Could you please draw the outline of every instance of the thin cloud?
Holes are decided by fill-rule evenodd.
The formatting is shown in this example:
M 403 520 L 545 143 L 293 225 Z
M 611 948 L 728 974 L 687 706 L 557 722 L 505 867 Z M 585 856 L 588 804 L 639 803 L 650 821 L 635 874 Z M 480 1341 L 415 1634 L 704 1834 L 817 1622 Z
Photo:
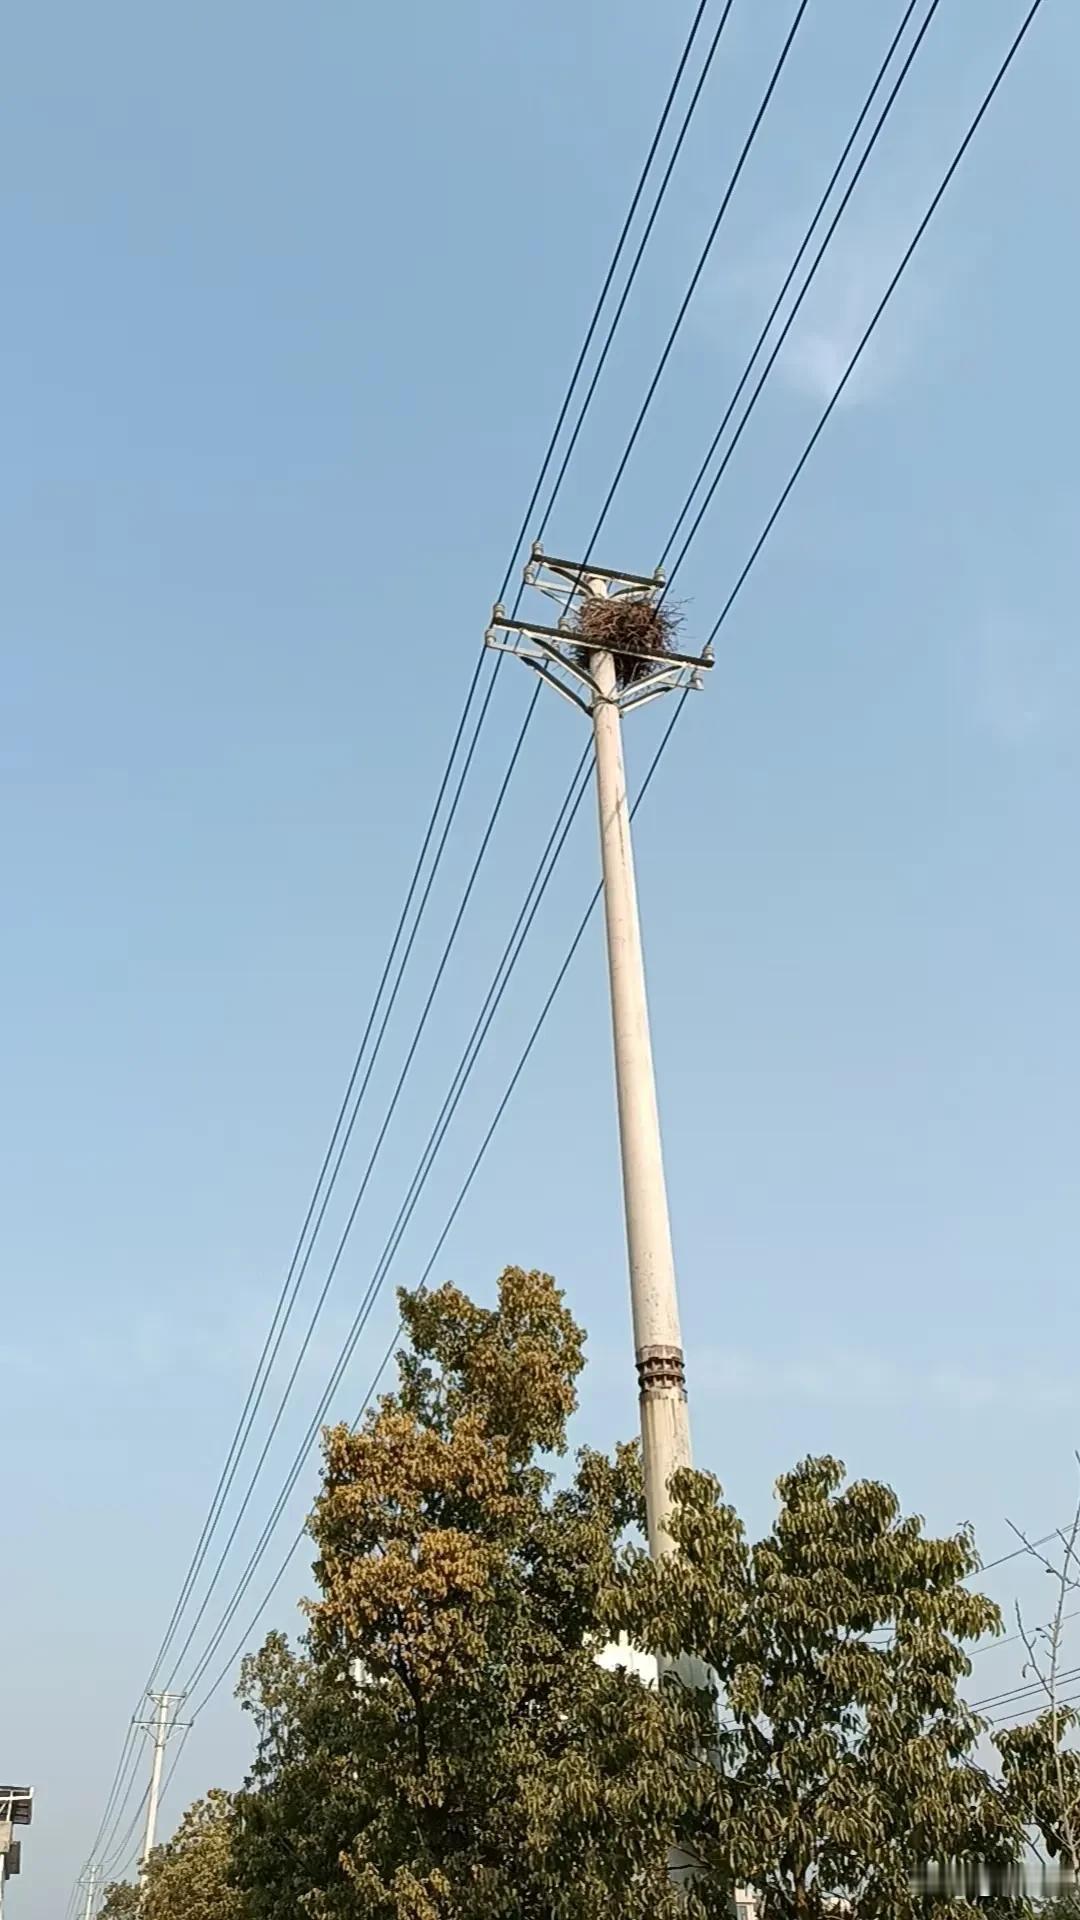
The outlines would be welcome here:
M 907 236 L 899 223 L 877 223 L 871 227 L 838 230 L 778 359 L 776 371 L 791 391 L 818 404 L 826 404 L 837 390 L 902 256 Z M 902 381 L 921 350 L 938 299 L 927 274 L 911 268 L 895 298 L 898 305 L 883 316 L 844 391 L 839 405 L 849 408 L 886 398 Z M 777 286 L 783 274 L 774 266 L 771 277 Z M 778 249 L 777 262 L 788 255 Z
M 910 242 L 928 198 L 926 157 L 911 153 L 887 181 L 877 179 L 864 207 L 861 186 L 832 236 L 771 376 L 789 393 L 820 406 L 832 398 Z M 953 243 L 947 259 L 928 241 L 909 265 L 838 403 L 847 409 L 889 398 L 917 364 L 970 252 Z M 791 265 L 814 205 L 810 198 L 801 219 L 773 225 L 715 279 L 703 309 L 710 334 L 725 351 L 733 339 L 751 346 Z M 831 210 L 816 230 L 764 351 L 769 351 L 789 313 L 827 231 Z
M 775 1401 L 900 1408 L 920 1405 L 967 1412 L 989 1407 L 1063 1409 L 1080 1405 L 1080 1389 L 1067 1378 L 1053 1379 L 1027 1369 L 998 1374 L 957 1367 L 902 1366 L 869 1352 L 843 1350 L 811 1356 L 760 1353 L 738 1348 L 717 1348 L 694 1358 L 694 1390 L 749 1401 Z
M 268 1302 L 263 1290 L 222 1289 L 223 1303 L 212 1312 L 204 1305 L 174 1309 L 170 1305 L 116 1315 L 115 1320 L 44 1328 L 39 1340 L 32 1335 L 0 1348 L 0 1367 L 11 1384 L 22 1383 L 39 1398 L 44 1387 L 52 1394 L 65 1396 L 74 1381 L 90 1385 L 97 1396 L 108 1399 L 121 1390 L 146 1390 L 177 1382 L 193 1394 L 211 1382 L 230 1384 L 248 1380 L 254 1370 L 266 1333 Z M 308 1347 L 298 1392 L 305 1411 L 336 1363 L 352 1318 L 348 1307 L 340 1304 L 337 1311 L 328 1310 Z M 267 1395 L 275 1406 L 306 1329 L 314 1301 L 302 1295 L 294 1325 L 288 1330 Z M 348 1405 L 348 1382 L 331 1410 L 334 1417 L 356 1410 Z
M 1025 749 L 1075 721 L 1080 705 L 1080 666 L 1066 634 L 1044 627 L 1033 617 L 1020 618 L 998 608 L 984 615 L 976 628 L 969 651 L 967 681 L 977 726 L 1001 747 L 1015 751 Z

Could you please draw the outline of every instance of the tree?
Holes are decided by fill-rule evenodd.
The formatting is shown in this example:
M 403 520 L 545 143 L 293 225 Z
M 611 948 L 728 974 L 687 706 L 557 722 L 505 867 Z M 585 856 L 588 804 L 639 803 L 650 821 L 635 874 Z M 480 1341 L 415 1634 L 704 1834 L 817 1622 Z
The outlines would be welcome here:
M 1024 1691 L 1044 1698 L 1046 1705 L 1029 1723 L 994 1735 L 1005 1775 L 1028 1823 L 1038 1827 L 1050 1858 L 1075 1876 L 1080 1868 L 1080 1754 L 1063 1744 L 1080 1723 L 1080 1717 L 1062 1696 L 1063 1662 L 1063 1630 L 1068 1600 L 1080 1590 L 1080 1502 L 1068 1528 L 1058 1531 L 1052 1559 L 1014 1525 L 1014 1530 L 1028 1552 L 1051 1577 L 1055 1591 L 1054 1612 L 1044 1624 L 1030 1629 L 1018 1604 L 1015 1621 L 1027 1655 L 1022 1677 L 1034 1676 Z M 1071 1894 L 1055 1911 L 1080 1913 L 1080 1899 Z
M 339 1426 L 326 1436 L 324 1482 L 310 1526 L 319 1551 L 306 1655 L 298 1659 L 273 1640 L 245 1674 L 245 1697 L 256 1717 L 259 1745 L 254 1772 L 239 1807 L 236 1861 L 258 1920 L 506 1920 L 658 1920 L 675 1910 L 666 1870 L 671 1798 L 685 1777 L 681 1723 L 690 1709 L 599 1665 L 600 1598 L 616 1578 L 620 1538 L 643 1518 L 637 1455 L 581 1453 L 569 1484 L 556 1491 L 549 1460 L 564 1450 L 584 1340 L 550 1277 L 509 1268 L 501 1277 L 496 1308 L 482 1309 L 455 1288 L 400 1297 L 411 1350 L 399 1357 L 400 1383 L 355 1432 Z
M 1002 1863 L 1019 1858 L 1023 1842 L 1021 1811 L 1013 1798 L 972 1761 L 980 1724 L 957 1694 L 958 1681 L 970 1670 L 963 1644 L 1001 1627 L 996 1607 L 963 1584 L 979 1565 L 969 1533 L 927 1539 L 918 1518 L 902 1517 L 892 1490 L 871 1481 L 845 1485 L 842 1465 L 830 1459 L 807 1460 L 778 1482 L 779 1512 L 769 1536 L 752 1546 L 712 1476 L 684 1472 L 673 1485 L 679 1502 L 673 1528 L 682 1556 L 661 1565 L 636 1555 L 627 1579 L 612 1589 L 614 1619 L 641 1644 L 664 1654 L 697 1656 L 715 1675 L 722 1714 L 710 1751 L 696 1754 L 699 1794 L 681 1813 L 678 1838 L 702 1863 L 694 1897 L 705 1911 L 721 1911 L 732 1875 L 761 1891 L 766 1914 L 796 1920 L 827 1914 L 843 1898 L 863 1920 L 899 1920 L 922 1910 L 910 1890 L 911 1875 L 930 1861 L 963 1858 Z
M 98 1920 L 243 1920 L 247 1909 L 232 1876 L 233 1803 L 230 1795 L 214 1790 L 187 1810 L 171 1841 L 155 1849 L 149 1860 L 142 1889 L 130 1883 L 116 1883 L 107 1889 Z
M 140 1920 L 244 1920 L 245 1904 L 233 1876 L 234 1810 L 232 1796 L 217 1789 L 188 1808 L 171 1840 L 154 1851 L 148 1864 L 144 1897 L 140 1909 Z
M 121 1881 L 112 1883 L 106 1887 L 102 1903 L 98 1911 L 98 1920 L 137 1920 L 139 1904 L 139 1890 L 133 1883 Z

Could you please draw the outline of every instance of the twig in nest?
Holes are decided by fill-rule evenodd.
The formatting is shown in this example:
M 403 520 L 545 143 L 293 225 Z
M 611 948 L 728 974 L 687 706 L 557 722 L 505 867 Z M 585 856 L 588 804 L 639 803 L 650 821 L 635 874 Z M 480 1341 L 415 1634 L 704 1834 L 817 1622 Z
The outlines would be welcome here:
M 619 688 L 632 686 L 658 667 L 660 658 L 669 652 L 682 619 L 681 609 L 668 601 L 658 605 L 647 594 L 624 594 L 601 597 L 587 594 L 577 605 L 575 659 L 580 666 L 588 670 L 593 653 L 603 649 L 613 656 Z

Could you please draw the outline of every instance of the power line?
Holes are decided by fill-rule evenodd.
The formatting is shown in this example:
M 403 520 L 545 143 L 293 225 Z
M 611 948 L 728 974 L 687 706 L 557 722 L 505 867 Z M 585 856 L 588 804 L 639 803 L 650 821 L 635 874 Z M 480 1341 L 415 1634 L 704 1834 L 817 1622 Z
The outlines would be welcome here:
M 1003 1715 L 992 1717 L 988 1723 L 992 1726 L 1001 1726 L 1017 1720 L 1023 1720 L 1029 1717 L 1030 1707 L 1015 1710 Z M 1080 1692 L 1064 1695 L 1057 1703 L 1058 1708 L 1070 1706 L 1080 1700 Z M 1046 1712 L 1052 1710 L 1048 1705 Z
M 834 394 L 825 411 L 814 436 L 811 441 L 801 464 L 805 464 L 805 460 L 819 436 L 825 421 L 829 416 L 838 396 L 850 375 L 854 364 L 862 350 L 870 333 L 896 286 L 919 240 L 950 182 L 983 116 L 1014 56 L 1032 19 L 1042 0 L 1035 0 L 1023 26 L 1017 36 L 981 106 L 965 137 L 958 152 L 949 168 L 941 185 L 935 195 L 927 214 L 922 221 L 914 239 L 907 251 L 873 320 L 848 369 L 843 376 L 839 386 Z M 781 65 L 790 46 L 792 38 L 802 16 L 800 10 L 797 14 L 781 57 Z M 931 8 L 923 25 L 923 33 L 938 1 L 934 0 L 934 4 Z M 672 719 L 671 727 L 673 727 L 681 709 L 681 703 Z M 769 88 L 774 85 L 779 71 L 778 67 Z M 913 49 L 904 70 L 906 72 L 915 49 Z M 754 123 L 755 127 L 760 124 L 761 112 Z M 921 32 L 919 37 L 916 41 L 915 45 L 916 49 L 922 37 Z M 1013 1556 L 1008 1555 L 1002 1557 L 1002 1563 Z M 742 158 L 745 158 L 745 154 L 748 149 L 744 147 Z M 895 89 L 888 104 L 891 105 L 891 99 L 895 97 Z M 792 483 L 789 483 L 788 492 Z
M 184 1690 L 193 1693 L 236 1611 L 266 1550 L 314 1442 L 323 1419 L 362 1334 L 472 1072 L 556 866 L 587 785 L 589 752 L 586 748 L 557 819 L 466 1046 L 394 1224 L 309 1426 L 238 1586 L 215 1633 Z M 343 1253 L 353 1221 L 349 1218 L 334 1256 L 334 1269 Z
M 809 1 L 801 0 L 770 78 L 762 101 L 752 122 L 711 228 L 705 245 L 682 301 L 628 442 L 611 483 L 588 545 L 587 554 L 591 552 L 600 533 L 662 375 L 727 210 L 775 89 Z M 720 20 L 661 185 L 655 204 L 632 267 L 630 276 L 603 349 L 598 367 L 585 399 L 585 408 L 589 403 L 624 307 L 626 297 L 638 267 L 661 201 L 665 192 L 687 128 L 698 103 L 703 85 L 731 10 L 731 0 L 727 2 Z M 532 718 L 540 690 L 538 685 L 528 706 L 523 727 L 515 748 L 516 757 Z M 542 532 L 567 466 L 565 460 L 540 528 Z M 206 1601 L 178 1659 L 177 1666 L 190 1644 L 206 1606 Z M 584 413 L 584 408 L 575 427 L 570 449 L 576 441 Z M 247 1506 L 246 1498 L 236 1525 Z M 520 588 L 514 607 L 522 597 Z M 695 31 L 700 17 L 700 12 L 694 23 Z M 508 569 L 503 591 L 509 578 Z M 235 1536 L 235 1525 L 229 1543 Z
M 117 1836 L 126 1813 L 129 1799 L 135 1784 L 141 1747 L 138 1736 L 138 1728 L 132 1727 L 133 1742 L 129 1749 L 126 1784 L 118 1801 L 107 1838 L 99 1842 L 91 1852 L 89 1865 L 97 1860 L 107 1872 L 111 1860 L 118 1855 L 126 1841 L 126 1836 L 118 1843 Z M 149 1783 L 133 1818 L 136 1823 L 148 1796 L 149 1788 Z
M 733 0 L 727 0 L 673 148 L 650 216 L 641 236 L 634 260 L 565 451 L 537 536 L 542 537 L 582 429 L 586 415 L 605 365 L 630 292 L 706 81 L 731 11 Z M 527 520 L 518 539 L 525 536 Z M 594 533 L 594 541 L 600 530 L 599 525 Z M 500 600 L 507 587 L 505 580 Z
M 251 1636 L 274 1595 L 303 1540 L 306 1529 L 306 1522 L 301 1526 L 292 1542 L 284 1559 L 235 1647 L 210 1685 L 192 1709 L 192 1721 L 197 1719 L 232 1671 L 250 1641 Z M 373 1399 L 403 1332 L 403 1324 L 400 1320 L 381 1359 L 353 1424 L 355 1432 Z
M 94 1838 L 89 1857 L 90 1862 L 95 1859 L 113 1810 L 123 1774 L 127 1765 L 132 1745 L 137 1745 L 137 1730 L 132 1716 L 106 1801 L 105 1809 Z
M 979 1568 L 975 1577 L 1030 1553 L 1032 1549 L 1045 1545 L 1060 1537 L 1060 1529 L 1053 1529 L 1049 1533 L 1010 1551 Z M 1035 0 L 1036 8 L 1041 0 Z
M 115 1864 L 123 1855 L 135 1834 L 149 1797 L 149 1784 L 124 1836 L 114 1849 L 111 1860 L 103 1864 L 101 1870 L 101 1882 L 103 1891 L 107 1875 L 121 1881 L 127 1878 L 138 1860 L 140 1848 L 139 1842 L 120 1868 Z M 163 1804 L 180 1761 L 191 1727 L 190 1722 L 182 1728 L 178 1745 L 162 1786 L 160 1800 Z
M 367 1022 L 255 1373 L 196 1547 L 148 1682 L 152 1683 L 168 1649 L 209 1548 L 266 1387 L 296 1295 L 296 1268 L 341 1131 L 366 1047 L 408 918 L 478 687 L 485 654 L 480 651 L 425 833 Z M 621 231 L 554 426 L 505 574 L 504 592 L 545 479 L 581 375 L 704 15 L 708 0 L 699 0 L 666 100 L 648 150 Z M 391 997 L 396 996 L 454 817 L 499 666 L 497 661 L 447 819 Z M 620 318 L 645 250 L 638 248 L 619 306 Z M 672 173 L 669 165 L 648 223 L 650 233 Z M 601 358 L 606 360 L 615 328 L 611 328 Z M 125 1764 L 123 1751 L 109 1801 Z M 555 486 L 545 514 L 545 524 L 559 487 Z M 677 140 L 680 147 L 690 118 L 688 114 Z M 583 408 L 574 431 L 575 441 L 585 415 Z M 108 1804 L 98 1837 L 110 1818 Z M 691 113 L 701 92 L 699 85 L 692 103 Z M 341 1163 L 339 1156 L 330 1187 Z
M 424 1288 L 502 1119 L 583 938 L 602 891 L 599 885 L 593 892 L 512 1075 L 440 1233 L 419 1281 L 419 1291 Z M 287 1570 L 307 1530 L 302 1526 L 237 1646 L 192 1711 L 193 1722 L 227 1678 Z M 631 819 L 642 804 L 668 745 L 688 694 L 682 694 L 666 727 L 631 808 Z M 358 1425 L 391 1358 L 402 1329 L 400 1323 L 378 1367 L 354 1424 Z M 191 1691 L 199 1683 L 195 1679 L 188 1684 Z
M 972 1649 L 972 1657 L 992 1650 L 996 1650 L 1020 1642 L 1024 1636 L 1018 1632 L 987 1642 L 983 1645 Z M 1072 1610 L 1062 1615 L 1062 1622 L 1080 1617 L 1080 1610 Z
M 174 1662 L 168 1685 L 172 1685 L 204 1617 L 253 1496 L 326 1303 L 344 1245 L 352 1229 L 395 1112 L 448 963 L 522 747 L 531 714 L 530 707 L 520 729 L 486 829 L 474 861 L 426 999 L 351 1208 L 342 1240 L 325 1278 L 271 1424 L 205 1594 Z M 311 1251 L 310 1246 L 301 1273 L 302 1279 Z
M 206 1557 L 280 1348 L 382 1041 L 442 857 L 487 712 L 500 662 L 495 664 L 426 885 L 353 1111 L 342 1138 L 342 1129 L 378 1011 L 411 908 L 479 682 L 484 656 L 481 652 L 473 674 L 419 854 L 339 1111 L 248 1395 L 197 1545 L 147 1685 L 152 1685 Z M 707 6 L 707 0 L 699 1 L 559 412 L 505 573 L 502 593 L 506 589 L 571 404 Z M 732 2 L 728 0 L 722 19 L 651 212 L 645 237 L 639 246 L 571 439 L 572 452 L 639 268 L 647 241 L 667 190 L 673 165 L 698 102 L 701 87 Z M 519 742 L 481 849 L 481 860 L 520 748 Z M 567 469 L 569 455 L 562 464 L 540 528 L 546 524 Z M 320 1207 L 318 1200 L 340 1137 L 342 1143 Z M 316 1225 L 301 1262 L 301 1253 L 314 1217 Z M 529 712 L 522 730 L 522 739 L 532 717 Z
M 517 534 L 498 598 L 503 599 L 511 578 L 516 557 L 529 531 L 537 502 L 581 374 L 664 131 L 709 0 L 700 0 L 659 120 L 644 163 L 547 448 L 533 491 Z M 546 525 L 610 348 L 669 182 L 674 163 L 683 142 L 731 4 L 729 0 L 677 139 L 645 230 L 645 237 L 640 243 L 575 426 L 541 524 Z
M 1007 1689 L 1000 1692 L 969 1703 L 974 1710 L 1001 1706 L 1011 1701 L 1020 1699 L 1033 1694 L 1048 1694 L 1048 1683 L 1042 1680 L 1036 1680 L 1011 1689 Z M 1065 1683 L 1076 1680 L 1080 1675 L 1080 1665 L 1063 1671 L 1057 1675 L 1057 1683 Z
M 964 155 L 968 146 L 1000 83 L 1011 62 L 1039 7 L 1041 0 L 1033 0 L 1033 3 L 1025 20 L 1011 47 L 1007 56 L 977 114 L 942 184 L 934 198 L 915 236 L 877 310 L 838 387 L 828 405 L 809 444 L 808 445 L 779 502 L 748 562 L 739 578 L 713 629 L 712 638 L 713 638 L 729 612 L 751 568 L 755 562 L 770 533 L 775 522 L 798 478 L 823 428 L 825 423 L 852 373 L 856 364 L 864 349 L 874 328 L 895 288 L 928 224 Z M 681 709 L 681 703 L 672 719 L 662 745 L 666 744 Z M 584 931 L 584 921 L 578 935 L 565 964 L 568 966 L 576 947 L 577 942 Z M 990 1566 L 1001 1564 L 1008 1560 L 1018 1556 L 1015 1554 L 1010 1554 L 1001 1557 L 1000 1561 L 990 1563 Z M 530 1050 L 539 1028 L 539 1022 L 530 1041 Z M 564 976 L 560 974 L 551 998 Z M 802 13 L 801 8 L 795 23 L 796 27 Z M 693 290 L 692 284 L 687 300 L 691 297 Z M 629 454 L 629 450 L 624 457 L 623 466 L 625 466 L 625 461 Z M 1018 1549 L 1017 1554 L 1026 1551 L 1026 1549 Z M 648 398 L 651 398 L 651 392 L 655 390 L 655 382 Z M 616 485 L 621 473 L 622 468 L 616 478 Z M 508 1090 L 507 1099 L 515 1081 Z M 639 798 L 643 797 L 644 787 Z M 544 1013 L 546 1017 L 547 1006 L 545 1007 Z M 470 1181 L 473 1176 L 470 1172 Z M 640 426 L 641 415 L 638 424 Z M 1054 1536 L 1046 1536 L 1051 1539 Z M 636 437 L 636 428 L 635 434 L 632 438 Z M 662 365 L 660 370 L 662 374 Z
M 672 325 L 585 549 L 576 584 L 581 583 L 636 444 L 742 173 L 759 131 L 810 0 L 801 0 L 739 155 Z M 728 0 L 688 113 L 696 107 L 703 83 L 730 12 Z M 665 191 L 681 142 L 681 134 L 660 191 Z M 521 596 L 520 589 L 512 611 L 512 618 Z
M 1033 1 L 940 184 L 814 430 L 710 632 L 709 645 L 714 642 L 767 541 L 825 426 L 848 384 L 889 302 L 966 153 L 1043 1 Z
M 148 1782 L 125 1831 L 101 1863 L 101 1871 L 103 1883 L 112 1876 L 123 1878 L 123 1872 L 118 1865 L 136 1832 L 147 1805 L 150 1789 Z
M 151 1689 L 203 1564 L 260 1406 L 287 1327 L 314 1243 L 314 1234 L 298 1272 L 301 1254 L 337 1144 L 429 848 L 479 680 L 482 660 L 478 660 L 406 895 L 337 1116 L 254 1375 L 194 1553 L 144 1691 Z M 317 1235 L 381 1043 L 442 857 L 487 710 L 486 700 L 464 766 L 384 1017 L 382 1026 L 316 1222 Z
M 791 309 L 770 354 L 723 459 L 703 499 L 670 572 L 665 593 L 673 582 L 697 533 L 826 252 L 881 133 L 941 0 L 932 1 Z M 838 160 L 763 327 L 661 555 L 663 566 L 733 415 L 734 410 L 852 150 L 918 1 L 909 1 L 869 93 Z
M 650 386 L 631 441 L 625 451 L 616 474 L 607 493 L 607 498 L 590 546 L 595 543 L 620 482 L 636 435 L 654 394 L 667 357 L 682 323 L 709 251 L 715 238 L 774 90 L 808 1 L 802 0 L 769 83 L 764 99 L 749 131 L 725 194 L 715 219 L 704 254 L 681 306 L 681 309 L 669 338 L 660 364 Z M 361 1192 L 354 1206 L 358 1205 L 370 1177 L 374 1160 L 383 1140 L 390 1117 L 398 1101 L 405 1079 L 433 1002 L 435 992 L 445 969 L 463 914 L 489 843 L 511 777 L 533 717 L 540 689 L 538 684 L 525 714 L 525 717 L 481 846 L 470 875 L 465 894 L 436 974 L 435 981 L 420 1018 L 420 1022 L 406 1057 L 405 1067 L 393 1095 L 361 1187 Z M 235 1517 L 217 1566 L 179 1654 L 175 1658 L 169 1683 L 171 1685 L 204 1617 L 210 1600 L 246 1512 L 273 1439 L 276 1436 L 289 1397 L 326 1299 L 331 1278 L 336 1267 L 336 1261 L 314 1309 L 309 1328 L 237 1516 Z M 673 154 L 657 194 L 656 202 L 642 242 L 634 259 L 623 296 L 601 356 L 601 367 L 613 340 L 614 328 L 616 327 L 625 305 L 625 299 L 641 261 L 645 244 L 671 177 L 671 172 L 688 125 L 697 107 L 705 76 L 706 76 L 731 9 L 731 0 L 725 6 L 698 83 L 687 110 Z M 296 1279 L 292 1298 L 301 1283 L 314 1245 L 314 1234 Z M 494 672 L 490 680 L 482 712 L 471 745 L 474 748 L 494 684 Z M 542 531 L 565 471 L 564 462 L 540 530 Z M 351 1130 L 351 1121 L 339 1152 L 333 1178 L 335 1180 Z M 316 1223 L 316 1233 L 326 1210 L 330 1188 L 321 1208 Z M 595 379 L 585 399 L 585 406 L 587 407 L 595 390 Z M 690 38 L 696 33 L 701 15 L 695 16 Z M 675 92 L 671 92 L 664 110 L 666 116 Z M 385 1017 L 376 1044 L 381 1039 L 386 1023 Z M 628 222 L 620 239 L 620 247 L 628 230 Z M 519 589 L 515 607 L 520 602 L 521 590 Z M 575 429 L 575 436 L 581 424 L 580 418 Z M 639 193 L 636 195 L 634 205 L 639 197 L 641 183 L 639 182 Z M 683 62 L 680 64 L 680 74 L 685 63 L 685 54 Z M 656 142 L 650 152 L 655 153 Z M 370 1067 L 364 1085 L 370 1076 Z M 351 1226 L 352 1214 L 348 1225 Z M 280 1346 L 280 1334 L 277 1345 Z
M 745 139 L 729 181 L 670 330 L 659 360 L 610 485 L 598 519 L 586 548 L 586 556 L 590 555 L 602 529 L 636 443 L 724 219 L 810 1 L 801 0 L 773 69 L 764 94 Z

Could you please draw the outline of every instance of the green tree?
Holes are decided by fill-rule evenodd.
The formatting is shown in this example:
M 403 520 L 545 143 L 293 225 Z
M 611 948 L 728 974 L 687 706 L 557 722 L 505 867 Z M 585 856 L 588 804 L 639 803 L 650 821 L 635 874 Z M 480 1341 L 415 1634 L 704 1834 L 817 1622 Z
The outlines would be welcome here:
M 918 1518 L 902 1517 L 892 1490 L 874 1482 L 845 1483 L 839 1462 L 807 1460 L 778 1482 L 779 1511 L 769 1536 L 753 1546 L 711 1476 L 686 1472 L 676 1481 L 679 1560 L 657 1565 L 637 1554 L 627 1579 L 612 1589 L 614 1619 L 644 1647 L 697 1656 L 716 1676 L 720 1714 L 710 1751 L 697 1754 L 698 1791 L 679 1814 L 679 1839 L 702 1863 L 694 1897 L 706 1911 L 721 1911 L 732 1876 L 760 1890 L 767 1915 L 796 1920 L 827 1914 L 844 1897 L 863 1920 L 900 1920 L 923 1910 L 908 1890 L 912 1872 L 933 1859 L 1014 1860 L 1023 1849 L 1022 1814 L 1016 1799 L 972 1762 L 979 1724 L 957 1693 L 970 1667 L 963 1645 L 1001 1626 L 995 1606 L 963 1584 L 979 1565 L 969 1533 L 928 1539 Z
M 246 1909 L 233 1877 L 233 1848 L 234 1814 L 232 1796 L 214 1789 L 187 1810 L 171 1840 L 155 1850 L 149 1862 L 139 1920 L 243 1920 Z
M 137 1920 L 139 1901 L 139 1890 L 133 1883 L 121 1881 L 112 1883 L 106 1887 L 101 1905 L 98 1911 L 98 1920 Z
M 155 1849 L 149 1860 L 142 1890 L 130 1882 L 113 1883 L 106 1891 L 98 1920 L 244 1920 L 246 1909 L 232 1874 L 233 1803 L 230 1795 L 214 1790 L 187 1810 L 171 1840 Z
M 400 1383 L 355 1433 L 339 1427 L 326 1436 L 324 1484 L 310 1525 L 319 1553 L 305 1658 L 273 1639 L 245 1673 L 244 1695 L 257 1720 L 258 1752 L 249 1789 L 242 1797 L 235 1857 L 257 1920 L 580 1920 L 657 1920 L 674 1911 L 666 1864 L 671 1798 L 686 1774 L 681 1708 L 625 1674 L 598 1666 L 600 1597 L 616 1578 L 620 1537 L 641 1519 L 640 1481 L 634 1453 L 579 1455 L 571 1482 L 556 1491 L 549 1461 L 564 1450 L 584 1341 L 550 1277 L 513 1269 L 502 1274 L 496 1308 L 482 1309 L 454 1288 L 401 1298 L 411 1349 L 400 1358 Z
M 1075 1872 L 1077 1845 L 1080 1832 L 1080 1752 L 1064 1744 L 1080 1722 L 1075 1711 L 1067 1705 L 1053 1704 L 1027 1724 L 998 1730 L 992 1738 L 1000 1756 L 1004 1783 L 1024 1823 L 1037 1832 L 1049 1861 Z M 1039 1913 L 1053 1920 L 1080 1920 L 1080 1896 L 1073 1890 L 1042 1906 Z

